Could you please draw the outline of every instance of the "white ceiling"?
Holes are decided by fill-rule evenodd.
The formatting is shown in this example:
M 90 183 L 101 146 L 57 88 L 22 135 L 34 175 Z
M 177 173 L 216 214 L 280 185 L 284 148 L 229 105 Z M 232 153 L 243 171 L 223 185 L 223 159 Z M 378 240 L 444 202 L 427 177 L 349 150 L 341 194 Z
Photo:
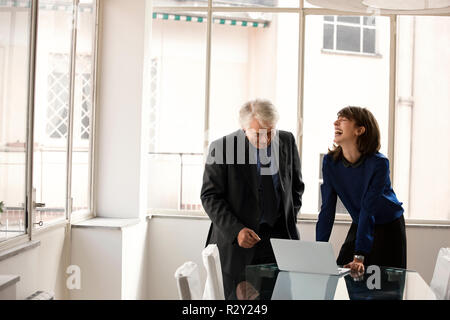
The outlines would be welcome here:
M 373 14 L 373 13 L 388 14 L 450 14 L 450 0 L 306 0 L 311 4 L 319 7 L 343 11 L 349 11 L 359 13 L 366 13 Z

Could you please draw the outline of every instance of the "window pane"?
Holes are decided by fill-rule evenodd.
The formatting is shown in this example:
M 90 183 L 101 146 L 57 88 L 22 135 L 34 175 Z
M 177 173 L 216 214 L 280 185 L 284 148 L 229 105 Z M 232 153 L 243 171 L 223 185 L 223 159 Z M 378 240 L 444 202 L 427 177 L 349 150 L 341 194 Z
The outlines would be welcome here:
M 49 223 L 66 218 L 67 164 L 67 147 L 70 94 L 70 59 L 72 32 L 73 5 L 71 0 L 46 1 L 46 6 L 40 6 L 38 13 L 36 72 L 35 109 L 35 134 L 33 185 L 36 197 L 36 202 L 45 204 L 36 209 L 33 223 L 42 222 L 44 226 Z
M 358 16 L 337 16 L 337 21 L 340 22 L 356 24 L 360 24 L 360 17 Z
M 363 52 L 368 53 L 375 53 L 375 29 L 368 29 L 364 28 L 363 31 L 364 32 L 363 37 Z
M 361 31 L 359 27 L 351 27 L 347 26 L 337 25 L 336 46 L 336 50 L 342 50 L 349 51 L 360 52 L 360 31 Z
M 152 21 L 152 40 L 150 80 L 150 126 L 149 187 L 149 207 L 153 209 L 175 209 L 188 208 L 195 209 L 200 205 L 199 190 L 195 198 L 183 194 L 196 187 L 197 182 L 202 180 L 202 172 L 193 171 L 189 173 L 183 171 L 183 162 L 186 154 L 194 154 L 202 159 L 204 139 L 205 85 L 206 65 L 206 40 L 207 26 L 205 13 L 166 14 L 155 10 Z
M 305 61 L 304 88 L 302 172 L 306 187 L 303 198 L 302 213 L 319 213 L 321 201 L 319 189 L 322 182 L 320 176 L 322 155 L 327 153 L 328 149 L 332 147 L 334 135 L 334 128 L 333 123 L 336 119 L 338 110 L 350 105 L 365 107 L 372 111 L 379 123 L 381 134 L 381 152 L 387 156 L 388 144 L 389 83 L 389 49 L 390 45 L 389 24 L 389 18 L 380 17 L 383 32 L 379 34 L 379 48 L 382 59 L 369 59 L 351 55 L 333 55 L 321 53 L 321 43 L 320 39 L 323 26 L 323 16 L 307 16 L 305 27 Z M 337 213 L 345 212 L 344 207 L 338 205 Z
M 253 24 L 245 21 L 225 20 L 222 24 L 220 20 L 221 14 L 217 13 L 212 30 L 210 113 L 210 130 L 209 134 L 210 142 L 234 131 L 240 128 L 238 117 L 240 107 L 248 100 L 258 98 L 270 99 L 277 108 L 280 114 L 280 120 L 277 126 L 280 129 L 290 131 L 295 135 L 297 131 L 298 43 L 298 26 L 299 20 L 297 14 L 273 14 L 265 20 L 258 21 Z
M 334 16 L 324 16 L 324 21 L 327 21 L 334 22 Z
M 332 24 L 324 24 L 324 29 L 323 44 L 323 48 L 326 49 L 334 49 L 334 25 Z
M 95 0 L 86 0 L 79 5 L 78 12 L 77 46 L 76 59 L 76 68 L 74 92 L 74 116 L 73 139 L 72 168 L 72 211 L 85 210 L 89 209 L 90 193 L 90 154 L 91 146 L 90 141 L 93 98 L 93 76 L 92 72 L 93 68 L 94 56 L 93 47 L 95 35 Z
M 202 183 L 202 179 L 204 168 L 203 155 L 185 155 L 182 159 L 182 173 L 180 170 L 180 174 L 182 174 L 183 187 L 181 191 L 182 196 L 180 201 L 182 210 L 201 210 L 202 206 L 199 200 L 199 196 L 201 192 Z
M 376 18 L 374 16 L 370 16 L 370 17 L 365 16 L 364 18 L 363 16 L 363 21 L 364 25 L 371 26 L 375 26 Z
M 28 63 L 29 57 L 29 32 L 31 15 L 30 11 L 31 1 L 24 1 L 24 8 L 16 8 L 13 2 L 0 2 L 0 9 L 0 203 L 0 242 L 25 233 L 26 229 L 26 218 L 24 209 L 26 186 L 26 171 L 27 115 L 28 103 L 27 99 L 29 75 Z
M 179 210 L 182 206 L 180 194 L 181 190 L 181 156 L 176 154 L 149 154 L 149 191 L 149 209 L 166 209 Z
M 404 202 L 405 216 L 412 219 L 439 220 L 450 220 L 450 166 L 450 127 L 448 123 L 450 116 L 450 97 L 449 93 L 450 83 L 450 61 L 448 57 L 450 49 L 450 17 L 415 17 L 403 16 L 398 18 L 397 81 L 395 149 L 394 186 L 400 200 Z

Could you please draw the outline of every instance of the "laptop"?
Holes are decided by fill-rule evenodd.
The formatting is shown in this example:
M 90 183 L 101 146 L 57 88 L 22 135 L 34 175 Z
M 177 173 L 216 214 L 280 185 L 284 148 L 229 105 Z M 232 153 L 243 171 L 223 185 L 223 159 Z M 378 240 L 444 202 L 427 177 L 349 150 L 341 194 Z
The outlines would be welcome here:
M 349 268 L 338 268 L 331 243 L 327 242 L 312 242 L 306 241 L 270 238 L 270 240 L 279 270 L 284 271 L 299 272 L 330 275 L 343 275 L 351 271 Z

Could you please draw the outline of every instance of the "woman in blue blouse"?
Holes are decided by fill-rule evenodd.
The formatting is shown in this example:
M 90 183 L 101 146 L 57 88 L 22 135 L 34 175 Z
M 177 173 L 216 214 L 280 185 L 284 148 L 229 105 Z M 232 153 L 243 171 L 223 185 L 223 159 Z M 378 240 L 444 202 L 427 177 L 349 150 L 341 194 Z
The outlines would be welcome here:
M 380 145 L 380 133 L 378 124 L 372 113 L 365 108 L 355 107 L 347 107 L 338 112 L 338 118 L 334 123 L 335 131 L 334 148 L 323 158 L 323 183 L 321 187 L 322 197 L 322 204 L 316 228 L 316 241 L 329 241 L 335 217 L 336 203 L 338 196 L 350 214 L 353 222 L 337 259 L 337 264 L 350 268 L 354 271 L 364 271 L 364 265 L 373 265 L 406 268 L 406 235 L 402 204 L 397 198 L 392 188 L 389 173 L 389 161 L 383 154 L 379 153 Z

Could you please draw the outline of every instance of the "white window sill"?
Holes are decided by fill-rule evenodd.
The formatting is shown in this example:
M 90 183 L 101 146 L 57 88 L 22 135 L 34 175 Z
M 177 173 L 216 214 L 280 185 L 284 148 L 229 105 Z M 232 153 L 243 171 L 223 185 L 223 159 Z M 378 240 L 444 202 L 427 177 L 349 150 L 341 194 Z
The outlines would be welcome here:
M 381 54 L 377 53 L 372 54 L 372 53 L 355 52 L 349 51 L 345 51 L 326 49 L 321 49 L 321 53 L 326 54 L 334 55 L 353 56 L 364 57 L 371 58 L 375 58 L 380 59 L 384 57 Z
M 81 222 L 75 223 L 70 226 L 73 228 L 96 228 L 107 229 L 120 230 L 127 227 L 136 225 L 140 223 L 142 219 L 136 218 L 129 219 L 127 218 L 109 218 L 95 217 Z
M 210 220 L 208 216 L 202 211 L 179 211 L 177 210 L 153 209 L 149 211 L 147 218 L 149 220 L 153 218 L 166 218 L 185 219 L 206 220 Z M 411 227 L 443 228 L 450 228 L 450 221 L 442 220 L 427 220 L 409 219 L 405 219 L 406 226 Z M 318 214 L 304 213 L 299 213 L 297 223 L 317 223 Z M 335 220 L 335 224 L 352 224 L 351 216 L 344 214 L 337 214 Z
M 20 276 L 16 275 L 0 275 L 0 291 L 4 290 L 20 281 Z
M 10 258 L 19 254 L 37 247 L 40 246 L 40 241 L 35 241 L 37 240 L 31 241 L 27 240 L 26 242 L 14 245 L 10 247 L 6 247 L 6 248 L 0 250 L 0 261 L 2 261 Z

